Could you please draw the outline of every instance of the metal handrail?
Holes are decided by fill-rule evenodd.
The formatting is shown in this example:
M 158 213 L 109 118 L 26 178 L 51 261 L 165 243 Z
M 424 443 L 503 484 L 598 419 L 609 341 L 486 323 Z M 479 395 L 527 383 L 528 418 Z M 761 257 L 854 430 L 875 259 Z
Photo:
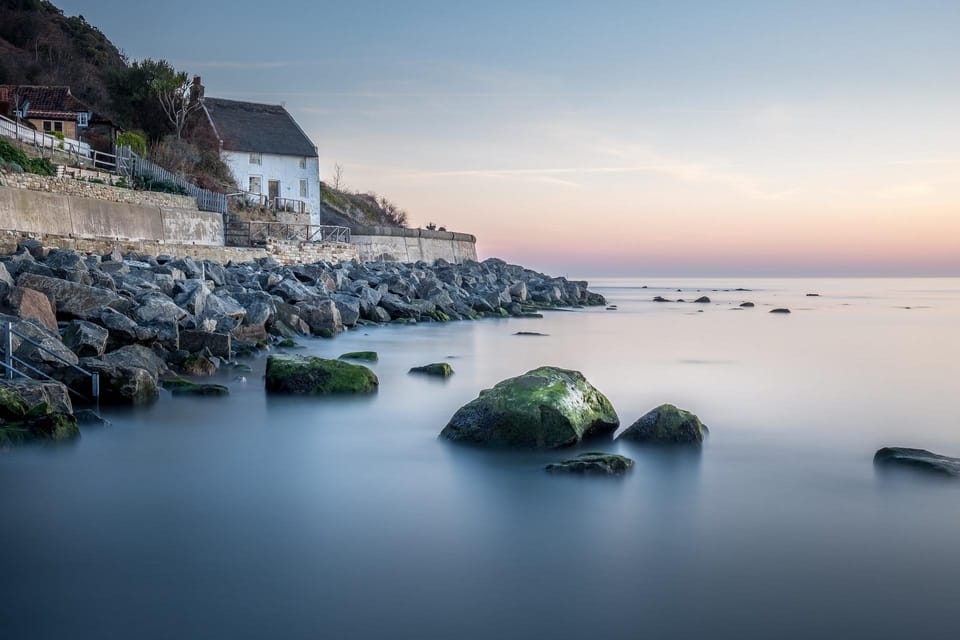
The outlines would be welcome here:
M 70 368 L 90 378 L 93 399 L 98 402 L 100 393 L 99 382 L 99 374 L 87 370 L 64 359 L 64 358 L 25 335 L 15 330 L 11 321 L 5 321 L 4 326 L 4 360 L 0 364 L 6 372 L 7 378 L 12 380 L 17 375 L 30 380 L 30 376 L 17 369 L 14 363 L 18 363 L 34 373 L 51 381 L 56 381 L 54 378 L 14 355 L 12 346 L 14 334 L 20 339 L 52 356 L 57 360 L 65 364 Z M 85 400 L 89 400 L 86 396 L 67 386 L 68 391 Z

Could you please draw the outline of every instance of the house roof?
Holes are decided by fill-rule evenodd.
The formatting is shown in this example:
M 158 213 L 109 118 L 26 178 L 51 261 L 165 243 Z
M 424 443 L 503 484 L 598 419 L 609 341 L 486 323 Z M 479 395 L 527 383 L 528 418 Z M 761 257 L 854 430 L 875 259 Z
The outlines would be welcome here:
M 71 94 L 70 87 L 62 86 L 0 85 L 0 102 L 9 104 L 11 110 L 15 109 L 14 96 L 19 96 L 20 100 L 29 103 L 27 117 L 33 119 L 70 120 L 76 120 L 78 112 L 92 113 L 90 107 Z M 90 121 L 103 122 L 110 122 L 94 113 Z
M 286 110 L 281 106 L 206 97 L 203 102 L 208 117 L 222 143 L 225 150 L 311 157 L 318 157 L 317 148 Z

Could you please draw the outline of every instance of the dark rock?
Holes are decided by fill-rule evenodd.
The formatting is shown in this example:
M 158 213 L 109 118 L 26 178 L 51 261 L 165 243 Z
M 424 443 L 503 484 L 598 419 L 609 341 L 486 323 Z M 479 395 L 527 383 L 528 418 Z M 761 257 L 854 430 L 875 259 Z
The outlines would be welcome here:
M 58 327 L 55 313 L 50 300 L 46 295 L 38 291 L 24 287 L 14 287 L 9 294 L 8 303 L 18 317 L 25 319 L 35 319 L 51 331 L 57 331 Z
M 229 395 L 229 389 L 223 385 L 211 384 L 202 384 L 193 382 L 183 378 L 166 378 L 159 381 L 162 387 L 170 391 L 172 395 L 177 396 L 189 395 L 190 396 L 224 396 Z
M 213 333 L 201 331 L 188 330 L 180 332 L 180 349 L 193 353 L 202 352 L 205 348 L 212 355 L 229 360 L 232 351 L 231 336 L 229 333 Z
M 696 303 L 711 303 L 711 299 L 707 296 L 702 296 L 693 301 Z
M 598 452 L 592 452 L 579 455 L 573 458 L 563 460 L 559 462 L 548 464 L 545 469 L 550 472 L 607 475 L 622 475 L 631 469 L 635 462 L 631 459 L 620 455 Z
M 752 308 L 755 306 L 753 302 L 744 302 L 739 305 L 739 306 L 743 308 Z
M 695 414 L 670 404 L 664 404 L 650 411 L 622 432 L 617 438 L 640 442 L 670 444 L 701 443 L 708 432 L 707 428 Z
M 776 309 L 772 309 L 769 313 L 787 314 L 791 313 L 790 309 L 784 308 L 774 308 Z
M 20 276 L 18 280 L 18 286 L 41 292 L 53 301 L 57 313 L 73 318 L 88 319 L 99 314 L 103 307 L 118 299 L 117 294 L 106 289 L 70 282 L 65 280 L 28 273 Z
M 267 360 L 265 379 L 265 387 L 267 391 L 277 393 L 318 395 L 372 393 L 377 391 L 379 384 L 377 377 L 369 368 L 336 360 L 332 360 L 315 357 L 284 355 L 270 355 Z
M 512 335 L 519 336 L 533 336 L 546 337 L 550 334 L 539 333 L 541 332 L 524 331 L 520 331 L 515 333 Z
M 79 357 L 95 357 L 103 355 L 106 349 L 109 333 L 107 329 L 87 321 L 81 320 L 74 320 L 67 327 L 63 335 L 63 343 Z
M 894 466 L 913 469 L 960 479 L 960 458 L 953 458 L 933 453 L 928 450 L 897 447 L 885 447 L 877 451 L 874 457 L 874 463 L 879 466 Z
M 671 302 L 671 301 L 658 295 L 654 297 L 652 301 L 657 302 Z
M 479 397 L 457 411 L 440 435 L 451 440 L 485 445 L 500 446 L 554 448 L 573 445 L 586 437 L 613 433 L 619 425 L 619 420 L 609 400 L 593 387 L 579 372 L 552 367 L 541 367 L 514 378 L 507 379 L 480 393 Z
M 210 376 L 215 374 L 218 368 L 216 362 L 205 353 L 195 353 L 188 356 L 180 363 L 179 367 L 182 372 L 187 375 L 198 376 Z

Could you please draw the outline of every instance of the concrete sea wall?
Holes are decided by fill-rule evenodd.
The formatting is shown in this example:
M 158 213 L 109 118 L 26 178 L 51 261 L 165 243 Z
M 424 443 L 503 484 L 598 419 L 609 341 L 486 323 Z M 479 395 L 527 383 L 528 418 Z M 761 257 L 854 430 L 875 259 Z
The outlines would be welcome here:
M 25 233 L 88 239 L 110 239 L 122 241 L 142 241 L 211 246 L 223 246 L 223 220 L 220 214 L 179 207 L 143 205 L 18 188 L 0 187 L 0 229 Z
M 410 262 L 423 261 L 432 262 L 437 259 L 443 259 L 453 263 L 461 263 L 468 260 L 477 260 L 476 237 L 470 234 L 414 229 L 405 229 L 386 227 L 365 227 L 354 230 L 350 241 L 357 247 L 360 261 L 389 261 Z

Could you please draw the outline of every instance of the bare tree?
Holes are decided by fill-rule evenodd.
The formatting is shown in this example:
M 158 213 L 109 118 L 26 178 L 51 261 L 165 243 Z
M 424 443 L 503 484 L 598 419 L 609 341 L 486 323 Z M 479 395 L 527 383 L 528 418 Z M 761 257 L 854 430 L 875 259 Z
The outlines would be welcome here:
M 343 167 L 337 162 L 334 167 L 333 178 L 333 189 L 339 191 L 341 187 L 342 181 Z
M 173 127 L 177 138 L 181 138 L 182 132 L 190 114 L 200 109 L 202 105 L 202 88 L 197 89 L 190 81 L 186 72 L 177 72 L 165 61 L 159 61 L 156 75 L 151 84 L 151 90 L 159 101 L 164 113 Z

